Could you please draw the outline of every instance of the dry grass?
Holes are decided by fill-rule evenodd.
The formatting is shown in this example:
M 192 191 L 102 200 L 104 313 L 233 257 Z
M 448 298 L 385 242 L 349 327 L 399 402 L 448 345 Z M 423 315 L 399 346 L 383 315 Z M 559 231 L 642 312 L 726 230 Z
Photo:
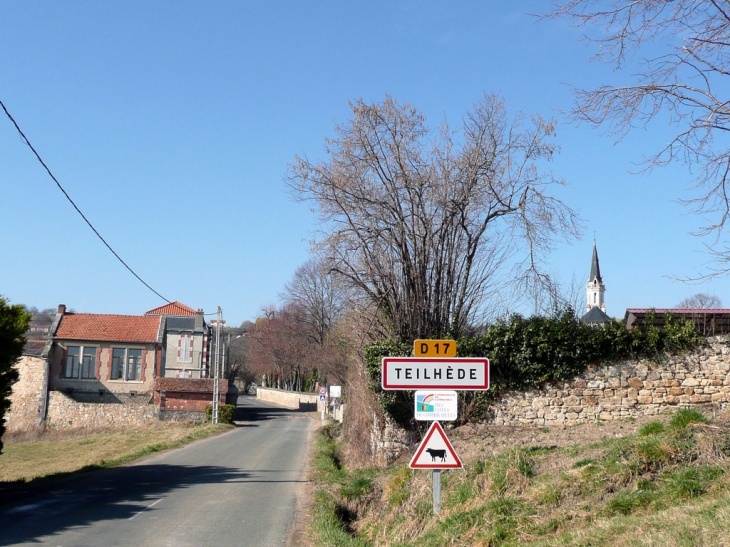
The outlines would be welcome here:
M 441 514 L 433 515 L 431 478 L 429 472 L 408 470 L 403 460 L 387 469 L 373 470 L 370 490 L 362 490 L 357 497 L 337 495 L 337 482 L 327 484 L 331 516 L 347 517 L 338 530 L 338 537 L 328 540 L 313 526 L 317 544 L 389 547 L 492 546 L 546 546 L 615 547 L 654 546 L 692 547 L 697 546 L 730 547 L 730 532 L 726 531 L 730 508 L 730 427 L 726 416 L 708 425 L 695 416 L 681 423 L 675 420 L 683 411 L 654 423 L 595 424 L 555 431 L 524 431 L 526 443 L 516 442 L 513 430 L 504 443 L 494 431 L 465 439 L 463 432 L 451 431 L 464 453 L 465 470 L 443 472 Z M 352 482 L 357 472 L 339 466 L 337 480 L 341 484 Z
M 162 450 L 176 447 L 193 440 L 228 430 L 231 426 L 206 424 L 198 425 L 166 422 L 152 424 L 134 429 L 106 429 L 62 431 L 36 431 L 5 436 L 3 452 L 0 456 L 0 482 L 26 481 L 45 476 L 76 471 L 91 466 L 111 467 Z

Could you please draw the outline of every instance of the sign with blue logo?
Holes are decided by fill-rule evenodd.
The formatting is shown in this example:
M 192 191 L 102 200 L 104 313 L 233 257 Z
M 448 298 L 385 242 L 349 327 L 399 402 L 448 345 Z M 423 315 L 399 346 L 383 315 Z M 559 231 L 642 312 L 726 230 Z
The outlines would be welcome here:
M 415 392 L 415 416 L 416 420 L 432 421 L 452 421 L 457 419 L 458 413 L 458 400 L 456 391 L 437 390 L 420 390 Z

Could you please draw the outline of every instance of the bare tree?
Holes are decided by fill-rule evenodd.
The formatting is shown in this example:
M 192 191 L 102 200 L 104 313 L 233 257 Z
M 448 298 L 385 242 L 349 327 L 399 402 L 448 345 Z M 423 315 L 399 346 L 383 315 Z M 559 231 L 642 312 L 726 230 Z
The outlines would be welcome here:
M 722 308 L 722 303 L 719 297 L 713 295 L 709 295 L 705 293 L 698 293 L 690 297 L 684 299 L 675 307 L 683 309 L 715 309 Z
M 264 309 L 264 315 L 256 321 L 255 326 L 248 334 L 249 352 L 249 368 L 254 374 L 265 375 L 270 379 L 274 387 L 299 390 L 301 386 L 302 372 L 311 361 L 309 348 L 304 337 L 297 328 L 297 320 L 294 312 L 291 308 L 285 307 L 279 310 L 271 306 Z
M 675 0 L 671 1 L 639 0 L 628 1 L 570 0 L 556 2 L 550 17 L 571 17 L 579 27 L 600 27 L 596 40 L 600 45 L 600 52 L 596 57 L 623 69 L 634 54 L 648 52 L 650 56 L 640 64 L 629 85 L 605 85 L 596 89 L 576 91 L 577 100 L 572 113 L 575 119 L 597 126 L 606 126 L 620 139 L 634 127 L 644 127 L 657 116 L 668 116 L 670 125 L 679 128 L 668 144 L 646 159 L 647 170 L 676 160 L 685 162 L 695 173 L 695 197 L 684 201 L 692 210 L 703 215 L 705 223 L 693 235 L 714 236 L 707 248 L 714 258 L 713 266 L 696 281 L 730 273 L 730 245 L 722 239 L 723 229 L 730 218 L 730 201 L 728 197 L 728 177 L 730 173 L 730 149 L 724 138 L 730 128 L 730 95 L 725 78 L 730 75 L 730 4 L 725 0 Z
M 550 186 L 562 183 L 541 169 L 557 150 L 550 140 L 554 132 L 553 123 L 537 116 L 528 122 L 520 116 L 509 122 L 502 99 L 487 94 L 465 117 L 461 132 L 453 132 L 445 122 L 434 135 L 427 127 L 422 113 L 387 96 L 381 104 L 367 104 L 360 100 L 351 104 L 353 118 L 349 124 L 336 127 L 337 137 L 326 140 L 327 161 L 314 163 L 299 156 L 290 168 L 288 181 L 296 197 L 315 202 L 323 226 L 319 246 L 334 270 L 365 294 L 384 315 L 394 335 L 404 341 L 421 336 L 451 334 L 457 337 L 495 287 L 498 272 L 513 264 L 517 253 L 524 250 L 525 269 L 538 273 L 544 253 L 549 251 L 556 235 L 571 237 L 578 233 L 576 213 L 549 193 Z
M 297 269 L 292 280 L 286 286 L 282 296 L 285 303 L 298 308 L 301 312 L 301 319 L 313 342 L 323 346 L 336 320 L 343 314 L 346 303 L 346 295 L 341 281 L 331 274 L 329 267 L 320 260 L 312 258 Z

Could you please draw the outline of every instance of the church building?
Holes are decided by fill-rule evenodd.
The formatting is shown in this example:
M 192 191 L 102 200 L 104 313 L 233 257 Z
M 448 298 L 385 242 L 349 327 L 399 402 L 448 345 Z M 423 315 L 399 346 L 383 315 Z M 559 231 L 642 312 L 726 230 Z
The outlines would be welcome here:
M 592 325 L 601 325 L 611 321 L 610 317 L 606 314 L 606 309 L 604 299 L 606 289 L 601 276 L 596 243 L 594 240 L 593 252 L 589 277 L 586 287 L 586 313 L 580 318 L 580 322 Z

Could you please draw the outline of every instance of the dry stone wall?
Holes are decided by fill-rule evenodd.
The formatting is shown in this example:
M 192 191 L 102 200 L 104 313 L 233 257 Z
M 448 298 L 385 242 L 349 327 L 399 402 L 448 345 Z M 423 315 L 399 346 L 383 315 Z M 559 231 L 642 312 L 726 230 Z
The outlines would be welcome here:
M 585 373 L 569 382 L 548 385 L 530 392 L 510 392 L 503 395 L 494 407 L 493 423 L 500 425 L 528 424 L 537 426 L 568 425 L 591 421 L 616 419 L 633 416 L 655 415 L 682 407 L 702 408 L 710 411 L 719 410 L 730 406 L 730 340 L 727 336 L 709 338 L 707 345 L 679 355 L 665 355 L 660 361 L 642 360 L 621 361 L 601 366 L 591 366 Z
M 62 392 L 52 390 L 49 394 L 48 411 L 46 426 L 51 429 L 72 429 L 102 427 L 123 427 L 140 425 L 150 421 L 158 421 L 158 411 L 156 406 L 149 401 L 150 397 L 136 396 L 108 403 L 100 402 L 81 402 Z
M 38 427 L 43 418 L 45 410 L 45 387 L 48 382 L 48 368 L 47 363 L 43 358 L 32 356 L 23 356 L 14 366 L 19 373 L 19 380 L 13 384 L 10 397 L 11 405 L 5 416 L 6 422 L 6 428 L 7 432 L 27 431 Z

